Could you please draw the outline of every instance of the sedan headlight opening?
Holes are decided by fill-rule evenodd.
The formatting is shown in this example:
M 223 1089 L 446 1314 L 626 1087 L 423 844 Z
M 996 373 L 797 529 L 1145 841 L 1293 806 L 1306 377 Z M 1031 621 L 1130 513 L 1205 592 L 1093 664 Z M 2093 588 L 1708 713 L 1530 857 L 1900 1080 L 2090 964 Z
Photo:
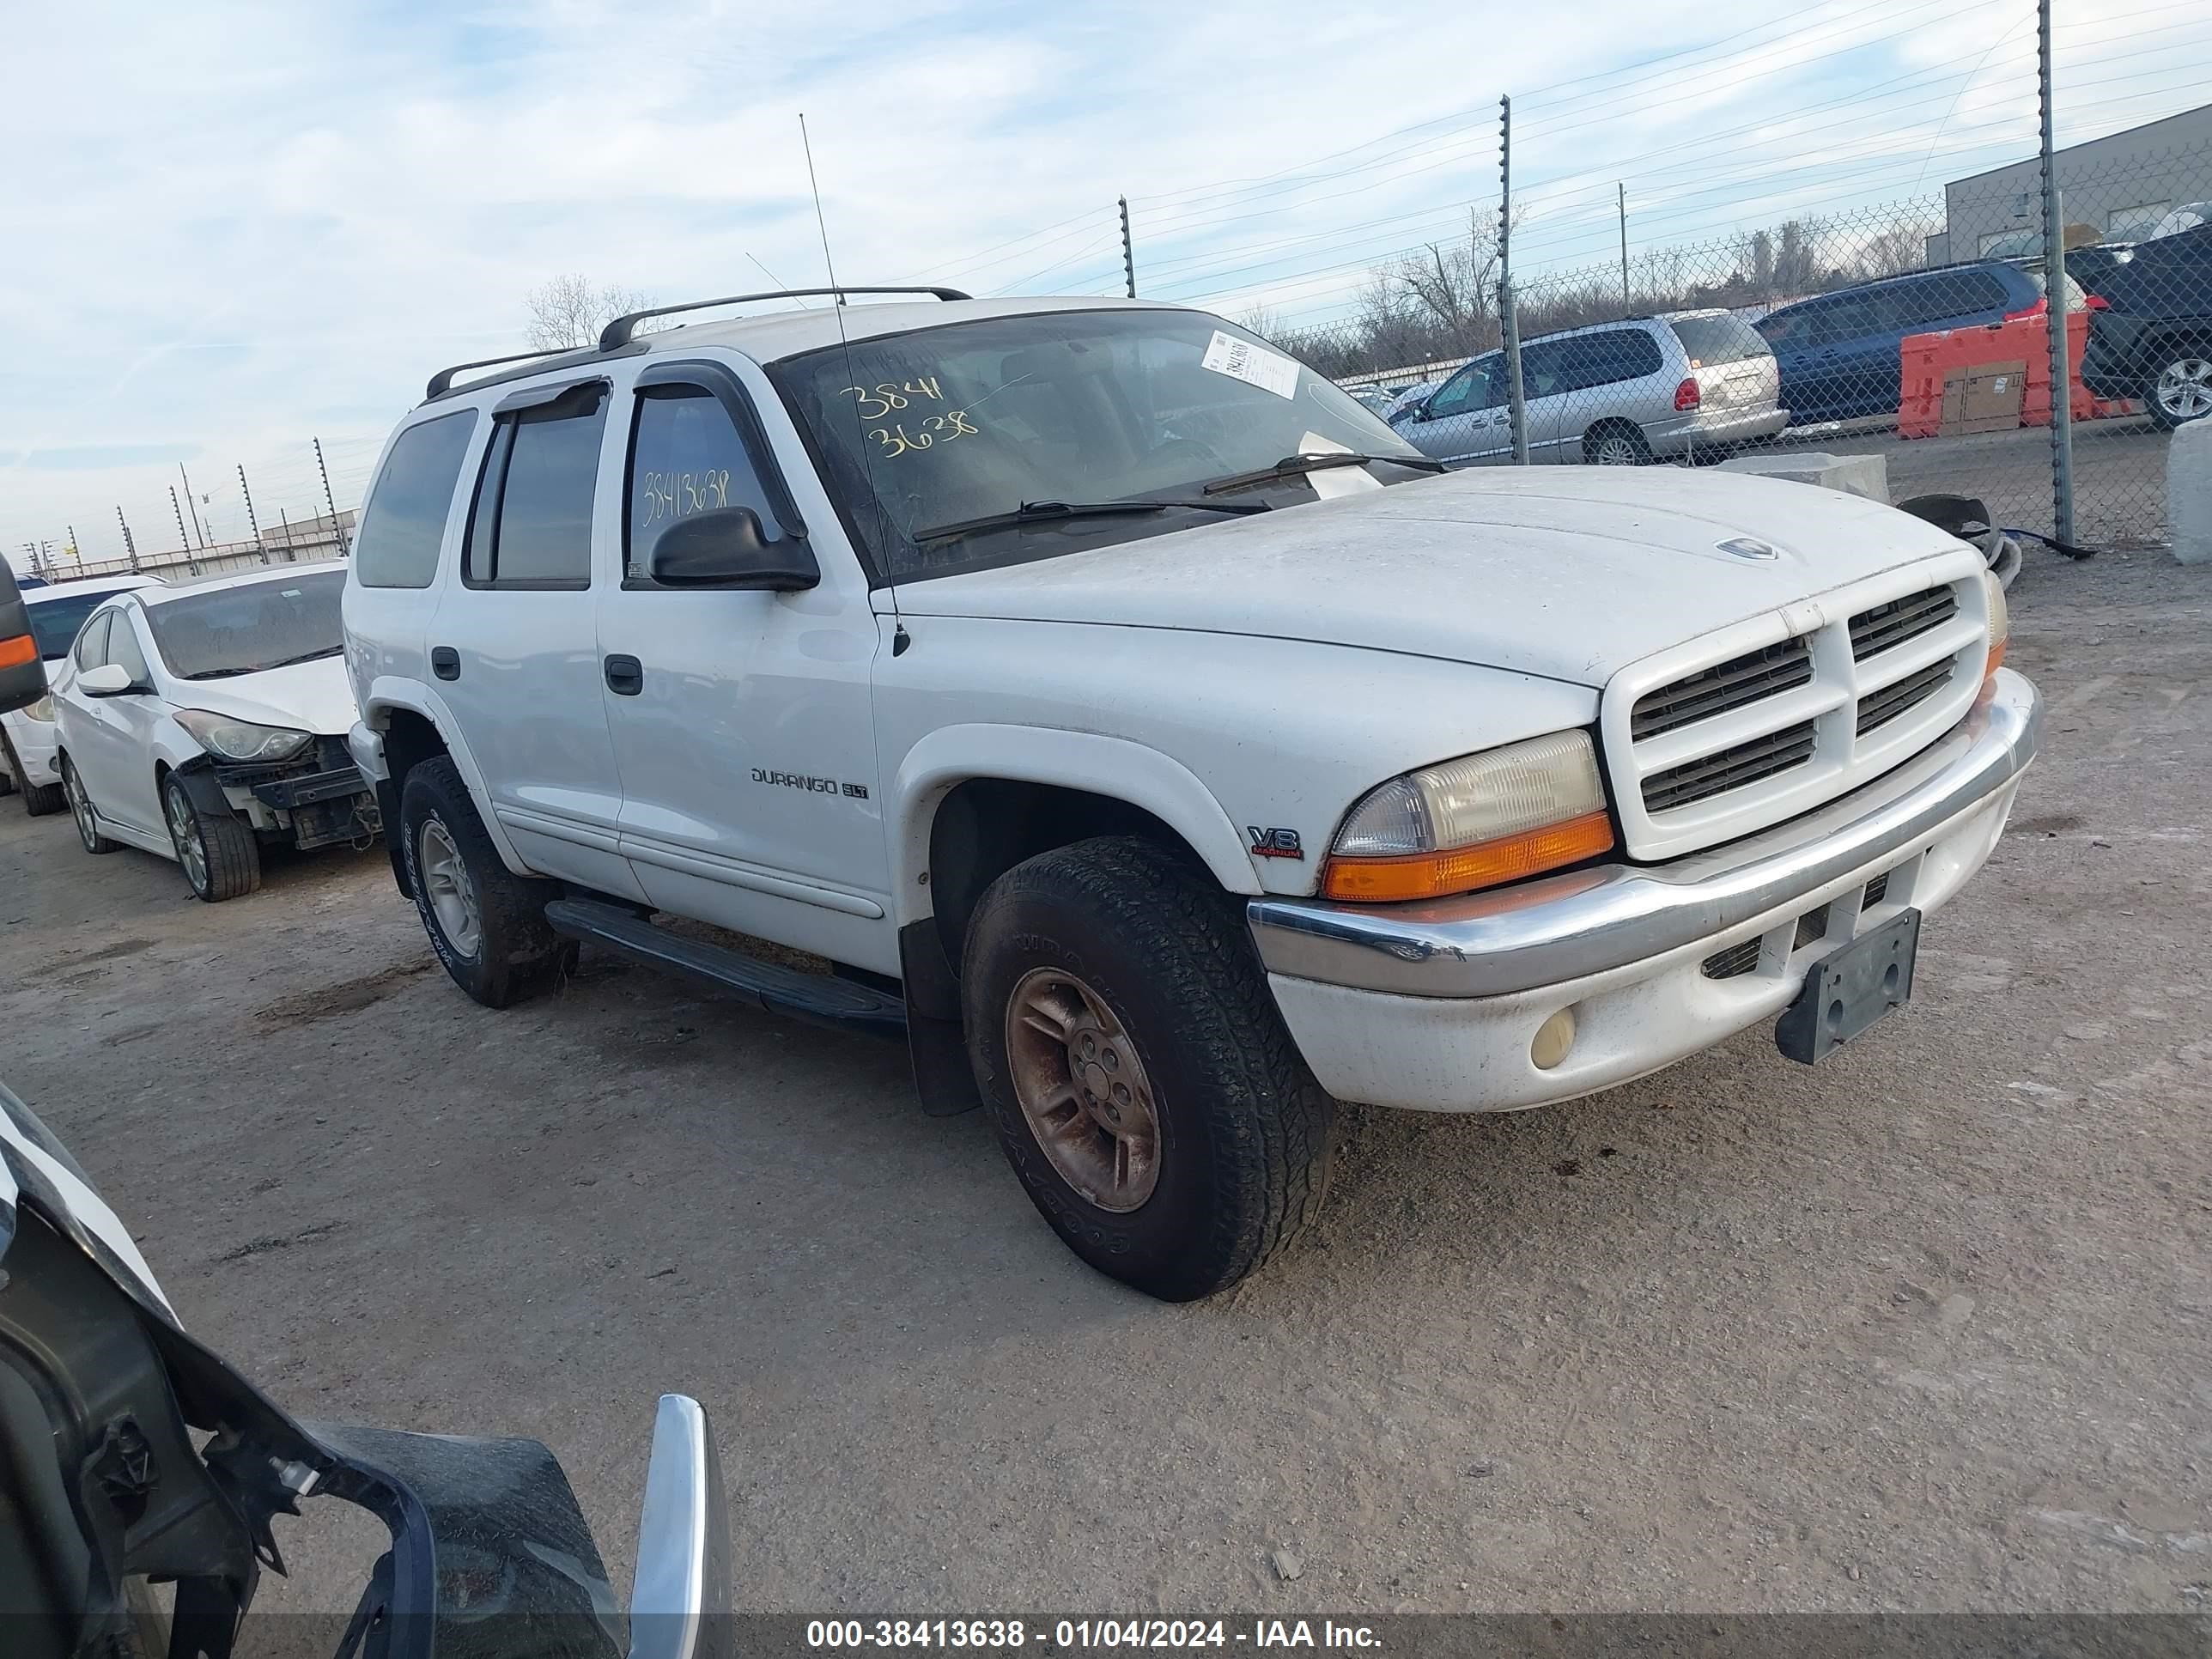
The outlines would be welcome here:
M 210 755 L 230 763 L 278 763 L 298 757 L 313 743 L 312 732 L 274 727 L 204 710 L 188 709 L 177 712 L 175 719 Z
M 1322 894 L 1331 899 L 1376 902 L 1437 897 L 1492 886 L 1576 863 L 1609 850 L 1615 844 L 1592 741 L 1586 732 L 1572 731 L 1526 741 L 1412 772 L 1382 784 L 1355 805 L 1339 832 L 1322 875 Z

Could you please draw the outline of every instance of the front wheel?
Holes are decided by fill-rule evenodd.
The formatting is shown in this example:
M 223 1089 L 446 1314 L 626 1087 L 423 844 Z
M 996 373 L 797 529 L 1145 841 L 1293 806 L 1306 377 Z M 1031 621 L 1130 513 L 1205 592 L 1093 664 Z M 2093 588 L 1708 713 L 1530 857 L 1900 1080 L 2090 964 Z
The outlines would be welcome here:
M 574 965 L 576 948 L 555 933 L 543 918 L 544 904 L 561 894 L 557 884 L 515 876 L 501 860 L 454 763 L 442 757 L 417 764 L 405 775 L 398 828 L 409 887 L 434 950 L 454 981 L 477 1001 L 495 1008 L 507 1006 L 545 988 Z
M 164 780 L 162 793 L 165 821 L 179 861 L 195 896 L 206 902 L 223 902 L 256 890 L 261 884 L 260 850 L 251 827 L 228 811 L 204 811 L 195 802 L 182 780 L 173 772 Z
M 2212 349 L 2192 346 L 2174 350 L 2152 377 L 2146 402 L 2152 421 L 2160 428 L 2169 430 L 2212 413 Z
M 1164 1301 L 1192 1300 L 1234 1285 L 1291 1239 L 1319 1210 L 1328 1172 L 1334 1103 L 1308 1073 L 1276 1011 L 1231 901 L 1180 858 L 1148 842 L 1103 837 L 1042 854 L 1006 873 L 981 897 L 968 935 L 962 979 L 969 1055 L 1007 1156 L 1031 1200 L 1066 1244 L 1093 1267 Z

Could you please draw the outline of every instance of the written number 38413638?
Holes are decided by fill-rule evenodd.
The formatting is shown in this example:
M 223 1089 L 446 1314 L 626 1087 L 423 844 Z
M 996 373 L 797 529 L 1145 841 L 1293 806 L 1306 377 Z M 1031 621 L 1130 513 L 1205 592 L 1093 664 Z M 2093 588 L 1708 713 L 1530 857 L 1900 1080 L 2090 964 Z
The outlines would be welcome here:
M 909 431 L 906 419 L 869 429 L 868 435 L 888 457 L 894 457 L 978 432 L 964 409 L 948 409 L 936 376 L 926 376 L 899 383 L 882 383 L 872 388 L 856 386 L 842 389 L 855 398 L 858 413 L 866 421 L 885 421 L 898 411 L 910 411 L 914 428 Z

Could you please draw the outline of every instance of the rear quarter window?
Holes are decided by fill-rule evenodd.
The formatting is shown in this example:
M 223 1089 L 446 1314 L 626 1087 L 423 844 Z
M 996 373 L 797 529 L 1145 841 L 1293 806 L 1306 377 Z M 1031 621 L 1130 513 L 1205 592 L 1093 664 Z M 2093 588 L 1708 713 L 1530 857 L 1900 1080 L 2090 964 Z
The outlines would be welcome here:
M 1711 367 L 1771 355 L 1766 339 L 1747 322 L 1732 314 L 1675 319 L 1671 325 L 1694 367 Z
M 474 410 L 464 410 L 410 427 L 395 442 L 368 501 L 352 556 L 357 581 L 366 587 L 425 588 L 434 580 L 440 550 L 466 450 L 477 418 Z

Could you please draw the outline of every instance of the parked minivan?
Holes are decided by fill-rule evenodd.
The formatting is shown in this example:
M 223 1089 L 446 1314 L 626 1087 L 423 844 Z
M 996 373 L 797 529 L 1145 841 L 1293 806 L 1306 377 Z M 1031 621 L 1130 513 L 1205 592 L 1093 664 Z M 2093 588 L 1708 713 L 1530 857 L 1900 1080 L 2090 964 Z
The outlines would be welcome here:
M 1944 329 L 1993 324 L 2040 314 L 2046 302 L 2043 276 L 1998 258 L 1933 270 L 1861 284 L 1779 307 L 1759 319 L 1755 327 L 1771 347 L 1779 364 L 1782 398 L 1793 424 L 1895 413 L 1900 398 L 1900 346 L 1907 335 Z M 2069 309 L 2081 309 L 2081 295 L 2069 276 Z
M 1589 326 L 1528 340 L 1520 352 L 1531 461 L 1643 465 L 1656 459 L 1716 459 L 1740 443 L 1771 435 L 1788 423 L 1779 402 L 1775 356 L 1755 329 L 1726 310 L 1700 310 Z M 1510 392 L 1503 352 L 1491 352 L 1468 363 L 1425 398 L 1392 415 L 1392 428 L 1425 453 L 1453 466 L 1502 463 L 1511 460 Z

